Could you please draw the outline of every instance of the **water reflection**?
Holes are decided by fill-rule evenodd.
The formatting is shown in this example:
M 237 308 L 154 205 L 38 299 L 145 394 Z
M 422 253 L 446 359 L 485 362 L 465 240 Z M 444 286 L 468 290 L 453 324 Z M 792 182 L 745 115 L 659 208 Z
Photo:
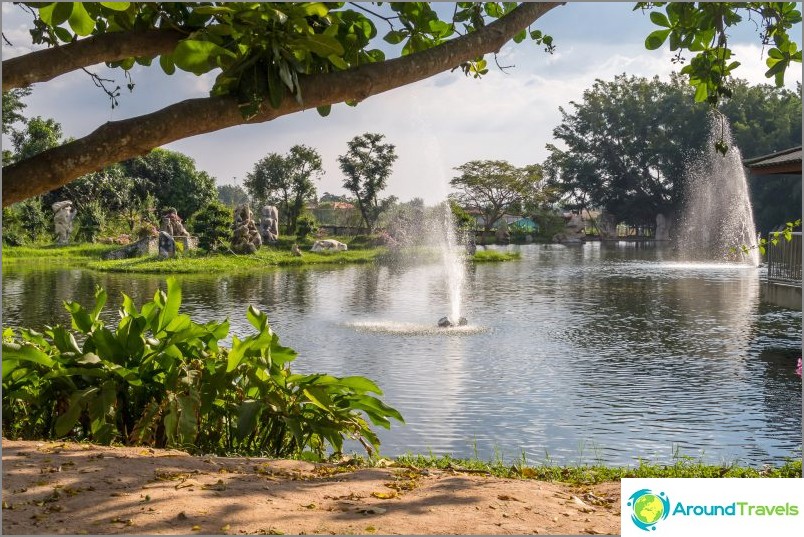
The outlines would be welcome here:
M 520 247 L 521 261 L 473 266 L 468 272 L 466 312 L 473 332 L 433 334 L 431 328 L 449 305 L 439 263 L 340 267 L 332 269 L 275 270 L 226 276 L 183 277 L 184 310 L 200 321 L 231 319 L 233 332 L 241 336 L 252 331 L 244 316 L 249 303 L 265 310 L 283 342 L 301 352 L 295 367 L 302 372 L 325 371 L 338 375 L 362 374 L 378 381 L 385 391 L 384 398 L 404 414 L 407 424 L 379 431 L 387 455 L 425 451 L 491 457 L 497 449 L 503 456 L 567 462 L 598 460 L 612 464 L 633 463 L 637 456 L 668 461 L 679 448 L 683 454 L 709 459 L 762 464 L 801 455 L 801 384 L 793 372 L 794 359 L 775 357 L 801 351 L 801 314 L 761 304 L 757 269 L 725 264 L 678 264 L 664 248 L 625 243 L 572 247 L 532 245 Z M 2 285 L 4 325 L 41 326 L 70 320 L 60 302 L 70 298 L 89 304 L 96 283 L 108 288 L 111 308 L 104 315 L 114 319 L 122 290 L 141 303 L 165 285 L 163 278 L 104 274 L 72 270 L 18 269 L 6 268 Z

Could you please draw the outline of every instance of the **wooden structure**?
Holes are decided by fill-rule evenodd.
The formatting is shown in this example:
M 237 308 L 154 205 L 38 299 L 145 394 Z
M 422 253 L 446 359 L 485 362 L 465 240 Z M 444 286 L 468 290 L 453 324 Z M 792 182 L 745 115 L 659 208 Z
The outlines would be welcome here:
M 789 242 L 781 235 L 775 245 L 769 242 L 766 249 L 767 269 L 767 280 L 763 285 L 763 300 L 769 303 L 801 311 L 802 307 L 802 236 L 801 232 L 795 232 Z M 802 174 L 802 146 L 798 146 L 767 155 L 742 161 L 753 176 L 767 176 L 787 174 Z

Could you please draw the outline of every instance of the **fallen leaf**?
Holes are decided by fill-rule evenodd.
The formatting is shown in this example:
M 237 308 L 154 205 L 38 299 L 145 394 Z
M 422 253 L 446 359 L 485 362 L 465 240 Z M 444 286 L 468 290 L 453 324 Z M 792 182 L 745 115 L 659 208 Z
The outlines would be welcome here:
M 396 492 L 392 491 L 393 492 L 372 492 L 371 495 L 376 498 L 381 499 L 392 499 L 397 497 L 398 496 Z
M 498 499 L 502 501 L 515 501 L 519 502 L 522 501 L 514 497 L 506 495 L 502 494 L 504 495 L 498 495 Z
M 199 531 L 201 530 L 201 526 L 199 525 L 195 525 L 190 529 L 193 531 Z
M 220 528 L 220 530 L 225 532 L 229 530 L 230 528 L 230 524 L 226 524 Z
M 221 478 L 215 483 L 210 485 L 206 485 L 206 484 L 202 486 L 202 489 L 209 490 L 213 490 L 222 491 L 226 490 L 227 486 L 226 485 Z
M 315 509 L 316 507 L 315 503 L 309 503 L 311 504 L 303 505 L 301 506 L 307 509 Z

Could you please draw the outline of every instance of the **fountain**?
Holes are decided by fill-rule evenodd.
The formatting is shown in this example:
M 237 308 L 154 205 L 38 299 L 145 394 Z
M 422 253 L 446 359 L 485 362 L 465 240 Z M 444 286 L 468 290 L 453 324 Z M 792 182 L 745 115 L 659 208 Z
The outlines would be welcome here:
M 712 260 L 713 255 L 720 259 L 746 262 L 758 267 L 760 261 L 756 233 L 746 178 L 739 149 L 734 145 L 728 120 L 718 113 L 711 113 L 710 118 L 710 131 L 703 156 L 688 166 L 678 241 L 679 248 L 688 259 L 697 261 Z M 722 138 L 728 148 L 725 156 L 715 149 L 715 141 Z M 741 252 L 742 245 L 748 247 L 748 252 Z
M 463 245 L 465 241 L 459 242 L 454 217 L 448 203 L 444 202 L 436 208 L 434 220 L 436 225 L 428 226 L 431 235 L 436 232 L 438 237 L 431 237 L 430 244 L 438 244 L 440 249 L 442 264 L 444 270 L 447 295 L 449 304 L 448 315 L 438 321 L 438 326 L 442 328 L 448 328 L 456 326 L 464 326 L 468 324 L 467 319 L 461 316 L 462 297 L 466 272 L 465 259 L 466 249 Z

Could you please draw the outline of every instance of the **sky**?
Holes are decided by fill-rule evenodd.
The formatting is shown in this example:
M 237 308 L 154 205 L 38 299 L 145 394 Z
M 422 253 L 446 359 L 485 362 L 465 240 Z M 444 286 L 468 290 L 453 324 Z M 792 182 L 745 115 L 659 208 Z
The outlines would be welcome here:
M 450 191 L 449 182 L 456 174 L 454 168 L 472 160 L 499 159 L 520 166 L 542 162 L 548 155 L 545 145 L 553 143 L 552 130 L 560 124 L 559 106 L 568 108 L 570 101 L 581 101 L 584 90 L 592 86 L 596 79 L 611 80 L 618 74 L 667 78 L 677 68 L 667 47 L 651 52 L 644 48 L 644 38 L 656 28 L 642 11 L 633 11 L 633 2 L 569 2 L 548 12 L 533 25 L 554 38 L 555 54 L 548 54 L 532 41 L 505 44 L 498 55 L 500 65 L 514 65 L 504 72 L 497 69 L 489 56 L 490 74 L 478 80 L 464 76 L 460 71 L 443 73 L 434 77 L 371 97 L 354 108 L 338 103 L 326 119 L 311 110 L 285 116 L 263 124 L 238 126 L 170 143 L 163 147 L 184 153 L 195 160 L 197 167 L 216 177 L 216 184 L 242 184 L 256 162 L 270 153 L 285 153 L 295 144 L 305 144 L 320 151 L 325 173 L 317 185 L 319 193 L 346 194 L 336 157 L 346 152 L 348 140 L 367 132 L 381 133 L 395 146 L 398 157 L 384 195 L 396 195 L 402 202 L 420 196 L 429 206 L 444 200 Z M 81 71 L 66 74 L 49 82 L 35 85 L 24 112 L 28 117 L 43 116 L 60 122 L 66 137 L 83 137 L 103 123 L 152 112 L 183 99 L 207 96 L 216 73 L 199 76 L 178 71 L 170 77 L 157 68 L 136 67 L 131 71 L 135 87 L 129 94 L 122 72 L 99 65 L 89 69 L 105 78 L 112 78 L 123 88 L 117 109 L 112 110 L 105 94 Z M 758 29 L 749 21 L 729 36 L 736 60 L 742 63 L 735 75 L 752 83 L 769 83 Z M 30 52 L 29 16 L 16 6 L 2 2 L 2 30 L 13 46 L 3 45 L 3 59 Z M 785 86 L 792 90 L 801 79 L 800 65 L 787 72 Z M 801 25 L 792 30 L 794 39 L 801 45 Z M 378 24 L 380 36 L 388 29 Z

